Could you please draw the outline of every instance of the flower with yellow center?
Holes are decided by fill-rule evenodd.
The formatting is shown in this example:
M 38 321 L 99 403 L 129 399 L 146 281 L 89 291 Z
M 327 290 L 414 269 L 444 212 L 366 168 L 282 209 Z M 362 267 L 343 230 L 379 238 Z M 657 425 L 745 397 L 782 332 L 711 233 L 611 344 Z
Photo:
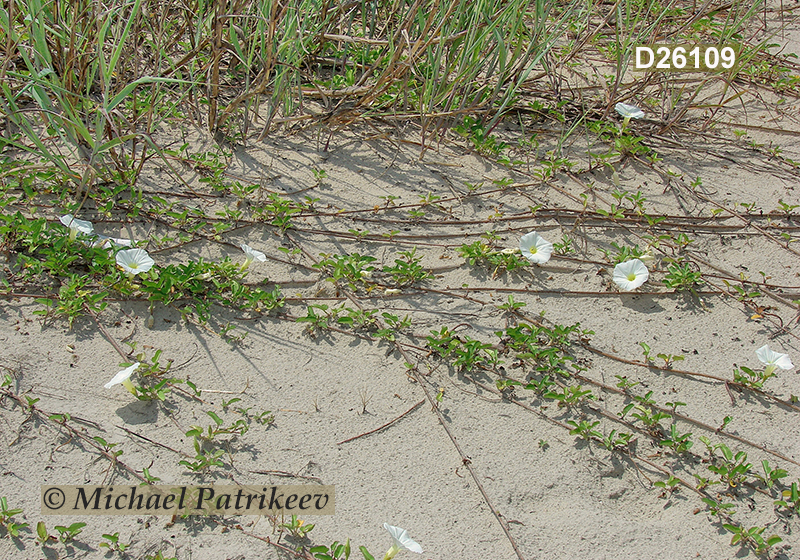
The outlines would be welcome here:
M 647 268 L 641 260 L 637 259 L 633 259 L 616 265 L 613 274 L 613 280 L 622 290 L 631 291 L 639 287 L 647 281 L 649 277 L 649 273 Z
M 149 271 L 154 266 L 155 262 L 144 249 L 137 248 L 119 251 L 116 255 L 116 263 L 128 273 L 129 279 L 140 273 Z
M 520 238 L 520 250 L 523 256 L 533 263 L 540 264 L 546 263 L 550 258 L 553 251 L 553 245 L 535 232 L 530 232 Z

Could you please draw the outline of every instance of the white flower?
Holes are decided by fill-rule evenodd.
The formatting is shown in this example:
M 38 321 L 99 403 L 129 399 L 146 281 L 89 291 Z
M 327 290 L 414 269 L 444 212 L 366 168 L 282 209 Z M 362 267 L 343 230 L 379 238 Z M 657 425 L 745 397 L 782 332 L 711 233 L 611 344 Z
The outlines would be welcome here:
M 393 539 L 393 545 L 385 555 L 384 560 L 390 560 L 401 550 L 405 549 L 417 553 L 423 553 L 421 546 L 409 537 L 406 530 L 397 527 L 391 526 L 387 523 L 384 523 L 384 528 L 389 532 Z
M 777 366 L 778 367 L 784 370 L 789 370 L 795 368 L 792 363 L 788 354 L 782 354 L 771 350 L 767 344 L 756 350 L 756 354 L 759 360 L 766 366 L 765 373 L 769 377 L 773 372 Z
M 506 248 L 502 250 L 499 252 L 502 254 L 514 254 L 520 252 L 520 248 Z
M 633 259 L 616 265 L 613 274 L 613 280 L 622 290 L 631 291 L 639 287 L 647 281 L 649 277 L 649 273 L 647 268 L 641 260 L 637 259 Z
M 133 243 L 132 240 L 109 237 L 104 235 L 98 234 L 97 238 L 93 244 L 94 247 L 110 248 L 114 246 L 114 245 L 127 247 L 131 247 Z
M 141 364 L 137 362 L 116 374 L 113 379 L 104 385 L 105 388 L 110 388 L 118 384 L 121 384 L 134 395 L 136 395 L 136 390 L 132 383 L 129 379 L 134 372 L 138 369 Z
M 242 243 L 240 247 L 246 255 L 246 259 L 244 264 L 242 266 L 242 270 L 248 268 L 250 264 L 253 260 L 257 260 L 260 262 L 266 262 L 266 255 L 262 252 L 253 249 L 246 244 Z
M 640 119 L 644 117 L 645 113 L 638 107 L 620 102 L 615 105 L 615 109 L 621 116 L 625 118 L 626 122 L 632 119 Z
M 90 221 L 80 220 L 69 214 L 65 215 L 60 217 L 61 223 L 70 229 L 70 241 L 74 240 L 79 232 L 84 234 L 91 235 L 94 233 L 93 225 Z
M 530 232 L 520 238 L 520 248 L 522 255 L 532 262 L 540 264 L 546 263 L 550 258 L 553 251 L 553 245 L 544 239 L 536 232 Z
M 138 248 L 134 249 L 123 250 L 117 253 L 116 258 L 117 264 L 123 268 L 131 277 L 140 273 L 149 271 L 155 263 L 145 250 Z
M 388 288 L 384 290 L 384 294 L 387 295 L 396 295 L 401 293 L 401 289 L 392 288 Z

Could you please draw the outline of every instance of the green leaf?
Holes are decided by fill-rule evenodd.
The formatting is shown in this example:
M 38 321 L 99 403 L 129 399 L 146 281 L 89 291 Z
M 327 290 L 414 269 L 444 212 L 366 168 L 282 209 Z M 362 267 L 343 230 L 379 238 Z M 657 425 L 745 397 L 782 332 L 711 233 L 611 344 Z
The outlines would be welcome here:
M 36 530 L 40 541 L 44 543 L 49 537 L 47 533 L 46 527 L 44 522 L 40 521 L 37 524 Z

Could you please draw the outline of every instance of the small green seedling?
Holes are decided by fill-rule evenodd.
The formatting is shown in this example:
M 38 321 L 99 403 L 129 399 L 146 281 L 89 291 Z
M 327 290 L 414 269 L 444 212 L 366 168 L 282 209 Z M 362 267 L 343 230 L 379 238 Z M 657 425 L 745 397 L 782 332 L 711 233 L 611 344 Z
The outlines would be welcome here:
M 692 263 L 672 263 L 667 266 L 668 271 L 665 277 L 662 281 L 667 287 L 679 291 L 690 291 L 695 297 L 699 297 L 696 292 L 695 287 L 703 282 L 702 277 L 702 272 L 698 270 L 692 270 Z
M 722 524 L 723 528 L 734 534 L 731 540 L 731 545 L 749 546 L 757 555 L 763 554 L 776 544 L 782 542 L 782 539 L 775 534 L 765 540 L 761 535 L 767 527 L 753 527 L 746 529 L 741 526 L 730 524 Z
M 245 434 L 249 430 L 249 426 L 246 420 L 242 419 L 238 419 L 232 423 L 230 427 L 223 427 L 224 422 L 217 414 L 212 411 L 205 412 L 210 416 L 216 425 L 216 427 L 208 426 L 205 432 L 201 426 L 191 426 L 190 430 L 185 433 L 186 437 L 193 437 L 197 440 L 208 442 L 212 441 L 217 436 L 230 434 L 236 436 L 240 436 Z
M 640 384 L 642 382 L 632 382 L 628 380 L 627 376 L 615 375 L 618 380 L 616 386 L 622 390 L 627 392 L 627 390 L 632 388 Z
M 765 484 L 768 488 L 772 488 L 775 483 L 788 476 L 788 472 L 783 469 L 778 468 L 773 470 L 769 465 L 769 461 L 765 459 L 766 460 L 762 460 L 762 467 L 764 471 L 764 476 L 754 475 Z
M 571 435 L 580 435 L 584 440 L 589 441 L 592 437 L 603 438 L 602 434 L 594 429 L 601 422 L 597 421 L 591 423 L 588 421 L 584 420 L 579 423 L 571 420 L 567 420 L 567 424 L 573 426 L 573 429 L 568 433 Z
M 306 525 L 304 521 L 297 518 L 297 515 L 291 515 L 291 521 L 278 526 L 287 530 L 288 530 L 293 537 L 297 539 L 304 539 L 309 532 L 312 531 L 315 525 L 311 524 Z
M 267 410 L 260 413 L 256 413 L 253 417 L 258 424 L 265 425 L 270 425 L 274 423 L 275 417 L 272 411 Z
M 317 183 L 317 184 L 321 183 L 323 179 L 327 178 L 327 172 L 323 169 L 312 168 L 312 172 Z
M 56 537 L 49 535 L 44 522 L 40 521 L 37 524 L 36 531 L 37 535 L 36 540 L 40 545 L 44 546 L 50 541 L 57 541 Z
M 682 361 L 685 359 L 683 355 L 675 355 L 660 353 L 655 356 L 661 359 L 665 362 L 664 363 L 663 369 L 670 369 L 675 361 Z
M 607 435 L 601 437 L 601 441 L 603 445 L 607 450 L 612 451 L 619 449 L 620 450 L 627 448 L 631 441 L 633 435 L 629 433 L 619 433 L 618 435 L 616 430 L 612 428 L 612 431 Z
M 555 381 L 552 380 L 549 374 L 545 374 L 540 380 L 532 379 L 529 382 L 525 387 L 525 389 L 534 391 L 538 395 L 542 395 L 546 393 L 551 386 L 555 385 Z
M 781 210 L 786 214 L 787 218 L 795 209 L 800 208 L 800 205 L 791 205 L 784 202 L 780 199 L 779 199 L 778 203 L 781 208 Z
M 55 528 L 59 533 L 59 540 L 63 543 L 68 543 L 74 540 L 76 536 L 82 532 L 83 527 L 87 524 L 83 522 L 78 522 L 74 523 L 68 527 L 64 526 L 55 526 Z
M 556 254 L 561 255 L 565 255 L 578 252 L 573 248 L 573 241 L 568 235 L 564 234 L 561 241 L 553 243 L 553 247 Z
M 322 545 L 316 546 L 309 549 L 314 558 L 318 560 L 348 560 L 351 550 L 349 539 L 343 544 L 336 541 L 329 547 Z M 365 547 L 361 546 L 360 549 L 366 560 L 374 560 Z
M 398 254 L 403 258 L 395 259 L 395 266 L 383 266 L 383 272 L 392 276 L 395 283 L 400 288 L 409 286 L 427 279 L 433 277 L 433 274 L 419 264 L 423 257 L 416 255 L 416 246 L 410 251 L 403 251 Z
M 638 343 L 642 348 L 645 362 L 649 362 L 650 360 L 650 355 L 651 349 L 648 344 L 644 342 L 640 342 Z
M 703 490 L 707 488 L 712 485 L 719 484 L 721 483 L 718 481 L 713 481 L 706 477 L 703 477 L 695 473 L 693 475 L 697 480 L 696 488 L 699 490 Z
M 513 295 L 508 295 L 508 302 L 496 307 L 499 309 L 513 314 L 516 310 L 526 306 L 527 304 L 523 302 L 515 302 Z
M 774 502 L 775 505 L 784 508 L 794 514 L 800 515 L 800 491 L 798 491 L 798 482 L 793 482 L 789 489 L 782 491 L 782 499 Z
M 591 390 L 584 390 L 582 386 L 579 385 L 573 386 L 564 387 L 561 393 L 550 391 L 543 396 L 546 398 L 557 400 L 559 407 L 568 407 L 580 404 L 586 400 L 591 400 L 597 398 L 592 394 Z
M 153 484 L 162 480 L 158 477 L 152 476 L 149 471 L 149 467 L 144 467 L 142 470 L 142 475 L 146 480 L 140 484 L 140 486 L 144 485 Z
M 6 497 L 0 497 L 0 526 L 3 526 L 6 530 L 7 536 L 15 538 L 19 536 L 19 530 L 29 525 L 26 523 L 18 523 L 12 520 L 14 516 L 22 513 L 23 509 L 9 509 L 7 505 L 7 501 Z
M 711 514 L 718 517 L 728 516 L 735 513 L 735 506 L 731 503 L 722 503 L 712 498 L 705 497 L 701 500 L 708 505 Z
M 640 405 L 635 405 L 634 409 L 638 411 L 632 414 L 633 417 L 641 421 L 651 434 L 660 434 L 663 429 L 660 424 L 660 420 L 667 420 L 673 418 L 669 414 Z
M 124 452 L 121 450 L 114 450 L 112 449 L 120 444 L 116 443 L 109 443 L 101 437 L 96 436 L 92 439 L 97 442 L 109 456 L 115 459 L 120 456 Z
M 663 491 L 660 497 L 664 498 L 673 493 L 678 489 L 678 485 L 680 484 L 680 480 L 672 475 L 670 475 L 667 481 L 657 481 L 653 483 L 654 487 L 661 488 Z
M 456 357 L 453 362 L 453 366 L 463 371 L 473 371 L 471 370 L 486 360 L 486 350 L 491 348 L 491 344 L 485 343 L 465 336 L 461 347 L 456 347 L 453 351 Z
M 329 327 L 329 323 L 330 317 L 328 313 L 329 306 L 322 304 L 312 304 L 307 307 L 307 315 L 304 317 L 298 317 L 295 322 L 303 322 L 308 323 L 306 326 L 306 331 L 310 336 L 314 336 L 315 332 L 327 330 Z M 318 309 L 324 313 L 317 315 L 315 309 Z
M 130 547 L 130 544 L 124 544 L 119 542 L 119 532 L 111 534 L 103 534 L 102 538 L 107 540 L 109 542 L 101 542 L 99 545 L 100 548 L 107 548 L 111 551 L 122 553 L 128 548 Z
M 715 448 L 720 450 L 723 456 L 722 458 L 716 458 L 715 464 L 709 465 L 707 469 L 718 475 L 721 482 L 727 483 L 729 487 L 734 488 L 738 486 L 746 480 L 752 466 L 750 463 L 746 463 L 747 455 L 745 452 L 741 451 L 735 454 L 724 444 L 718 444 Z
M 660 441 L 660 446 L 669 447 L 677 453 L 685 453 L 693 446 L 693 442 L 689 439 L 692 435 L 692 433 L 680 434 L 675 423 L 670 426 L 670 432 L 665 438 Z
M 194 439 L 194 447 L 196 452 L 195 461 L 191 462 L 186 460 L 179 461 L 179 464 L 185 466 L 193 472 L 200 472 L 214 466 L 219 467 L 223 467 L 224 463 L 220 458 L 224 454 L 224 450 L 219 449 L 215 450 L 203 450 L 197 438 Z
M 770 378 L 776 376 L 773 372 L 761 371 L 757 372 L 746 366 L 739 366 L 738 368 L 734 368 L 734 382 L 750 388 L 761 389 L 764 383 Z
M 514 386 L 519 386 L 523 385 L 519 381 L 511 379 L 499 379 L 495 382 L 498 390 L 502 393 Z

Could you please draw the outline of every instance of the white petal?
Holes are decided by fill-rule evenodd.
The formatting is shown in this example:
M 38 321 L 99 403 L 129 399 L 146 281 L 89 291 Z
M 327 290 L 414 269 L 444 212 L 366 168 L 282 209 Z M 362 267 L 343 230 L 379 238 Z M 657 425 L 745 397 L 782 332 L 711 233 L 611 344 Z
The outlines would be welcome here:
M 71 214 L 67 214 L 59 218 L 62 224 L 71 229 L 74 229 L 82 233 L 89 234 L 93 233 L 93 225 L 91 222 L 74 218 Z
M 120 266 L 127 272 L 135 275 L 136 274 L 150 270 L 155 263 L 145 250 L 138 248 L 125 250 L 118 252 L 116 256 L 116 263 Z
M 640 119 L 644 117 L 645 113 L 638 107 L 620 102 L 615 105 L 615 110 L 622 116 L 626 118 Z
M 384 527 L 390 534 L 394 540 L 395 543 L 399 548 L 404 549 L 417 553 L 423 553 L 423 550 L 420 545 L 413 540 L 408 536 L 407 531 L 401 528 L 388 525 L 388 523 L 384 523 Z
M 794 367 L 788 354 L 781 354 L 781 357 L 775 362 L 778 367 L 784 370 L 789 370 L 794 368 Z
M 262 252 L 259 251 L 252 248 L 246 244 L 242 243 L 240 246 L 243 251 L 246 255 L 247 259 L 252 260 L 256 260 L 260 262 L 266 262 L 266 255 Z
M 138 369 L 141 364 L 138 362 L 117 373 L 112 380 L 104 385 L 105 388 L 109 388 L 121 383 L 129 379 L 134 372 Z
M 98 234 L 96 240 L 93 244 L 94 247 L 98 247 L 109 248 L 114 245 L 128 247 L 132 246 L 133 242 L 132 240 L 109 237 L 104 235 Z
M 775 353 L 770 350 L 768 344 L 763 346 L 756 350 L 756 354 L 758 358 L 763 364 L 768 365 L 772 364 L 771 355 Z
M 530 232 L 520 238 L 520 250 L 523 256 L 533 263 L 542 264 L 548 261 L 553 251 L 553 245 L 535 232 Z
M 649 272 L 643 262 L 638 259 L 633 259 L 616 265 L 613 274 L 613 280 L 622 290 L 631 291 L 639 287 L 645 283 L 649 277 Z M 629 276 L 634 274 L 634 279 L 630 281 Z
M 785 370 L 793 369 L 793 365 L 788 354 L 784 354 L 776 352 L 770 349 L 767 344 L 756 350 L 756 355 L 761 362 L 766 365 L 776 365 L 782 369 Z

